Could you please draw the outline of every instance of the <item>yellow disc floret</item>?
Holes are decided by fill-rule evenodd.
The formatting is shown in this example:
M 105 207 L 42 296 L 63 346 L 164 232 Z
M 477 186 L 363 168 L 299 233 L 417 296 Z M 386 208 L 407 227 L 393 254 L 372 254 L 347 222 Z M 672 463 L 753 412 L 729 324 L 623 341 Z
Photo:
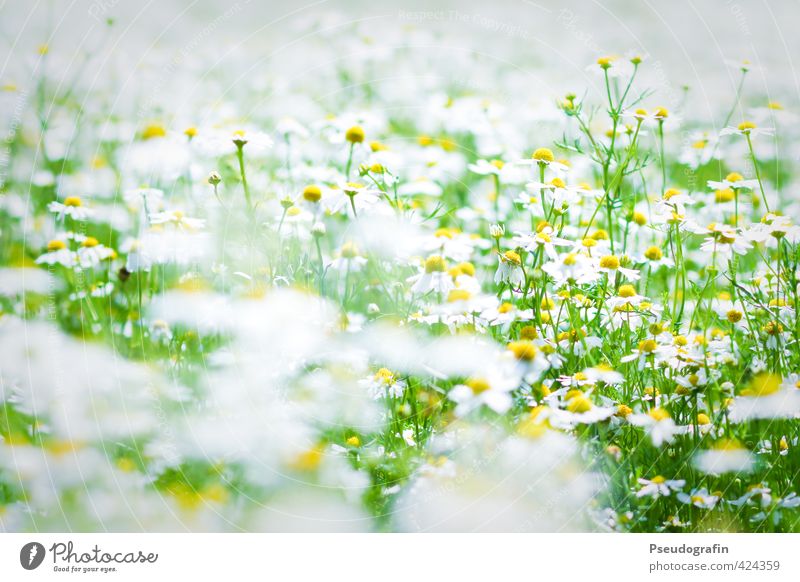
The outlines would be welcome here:
M 353 144 L 358 143 L 362 143 L 365 138 L 365 130 L 360 126 L 356 125 L 351 127 L 346 131 L 345 135 L 345 139 L 349 142 Z
M 432 255 L 426 259 L 425 264 L 425 273 L 444 272 L 447 270 L 447 265 L 443 257 L 436 255 Z
M 316 185 L 309 185 L 304 188 L 302 195 L 305 200 L 309 202 L 315 203 L 319 201 L 322 197 L 322 193 L 320 187 Z
M 552 150 L 545 148 L 539 148 L 534 151 L 531 158 L 539 162 L 543 162 L 547 163 L 552 162 L 555 160 Z

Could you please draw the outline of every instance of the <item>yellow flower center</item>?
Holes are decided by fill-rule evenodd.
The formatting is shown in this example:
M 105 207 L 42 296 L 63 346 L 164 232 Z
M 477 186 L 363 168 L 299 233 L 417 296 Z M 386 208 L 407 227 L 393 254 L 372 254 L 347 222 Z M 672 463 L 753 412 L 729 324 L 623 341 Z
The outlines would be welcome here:
M 378 141 L 373 141 L 371 142 L 370 143 L 370 148 L 372 152 L 375 152 L 388 150 L 388 147 L 384 144 Z
M 461 301 L 466 301 L 471 298 L 471 294 L 467 290 L 461 289 L 454 289 L 449 292 L 448 296 L 447 301 L 451 303 Z
M 302 195 L 305 200 L 309 202 L 316 203 L 321 199 L 322 193 L 320 187 L 316 185 L 309 185 L 304 188 Z
M 743 450 L 744 448 L 740 442 L 735 439 L 731 439 L 723 438 L 716 442 L 713 446 L 714 449 L 722 451 L 728 451 L 733 452 Z
M 348 259 L 354 258 L 358 256 L 358 250 L 356 246 L 351 242 L 347 242 L 342 245 L 340 252 L 341 257 Z
M 651 246 L 646 250 L 644 255 L 648 260 L 655 261 L 660 260 L 663 256 L 663 252 L 659 247 L 655 246 Z
M 144 129 L 142 133 L 142 138 L 146 140 L 166 136 L 166 130 L 162 125 L 158 124 L 148 124 Z
M 606 269 L 615 270 L 620 267 L 620 262 L 619 258 L 613 255 L 608 255 L 600 258 L 600 267 Z
M 517 359 L 525 361 L 530 361 L 535 358 L 537 351 L 536 346 L 529 341 L 522 340 L 511 342 L 507 345 L 508 350 L 512 352 Z
M 732 309 L 726 313 L 727 320 L 731 323 L 736 323 L 742 320 L 743 314 L 740 310 Z
M 394 379 L 394 374 L 389 369 L 385 368 L 381 368 L 375 373 L 374 377 L 375 379 L 383 382 L 388 384 L 393 383 Z
M 781 376 L 770 373 L 761 373 L 754 377 L 746 389 L 741 392 L 745 396 L 758 397 L 768 396 L 779 391 L 782 381 Z
M 345 137 L 348 142 L 353 143 L 362 143 L 365 138 L 365 134 L 364 129 L 360 126 L 356 125 L 349 128 L 346 132 Z
M 638 346 L 638 350 L 643 353 L 653 353 L 657 348 L 657 342 L 652 339 L 647 339 L 640 342 Z
M 445 261 L 442 256 L 436 255 L 432 255 L 426 259 L 425 264 L 425 273 L 444 272 L 448 269 Z
M 659 422 L 670 418 L 669 413 L 665 409 L 661 408 L 653 408 L 647 413 L 650 417 Z
M 743 180 L 744 179 L 743 175 L 737 172 L 731 172 L 726 176 L 725 180 L 729 182 L 738 182 Z
M 627 284 L 620 286 L 618 293 L 620 297 L 627 298 L 634 297 L 636 294 L 636 289 L 632 286 L 634 285 Z
M 515 306 L 511 303 L 507 302 L 503 302 L 498 308 L 498 312 L 502 314 L 508 313 L 514 310 Z
M 64 200 L 64 204 L 65 206 L 74 207 L 79 207 L 83 204 L 80 198 L 76 196 L 69 196 Z
M 735 199 L 735 194 L 733 190 L 729 188 L 715 191 L 715 201 L 718 203 L 724 203 L 732 201 Z
M 603 69 L 609 69 L 612 65 L 613 60 L 614 62 L 614 57 L 610 56 L 604 56 L 597 59 L 597 64 Z
M 467 381 L 466 384 L 472 391 L 474 395 L 478 395 L 489 390 L 491 387 L 487 380 L 480 378 L 475 378 Z
M 514 251 L 508 250 L 503 255 L 504 259 L 508 262 L 517 265 L 521 265 L 521 258 L 519 254 Z
M 545 148 L 539 148 L 534 151 L 532 155 L 532 159 L 541 162 L 553 162 L 555 158 L 553 153 L 551 149 Z
M 567 404 L 567 410 L 574 413 L 583 413 L 587 412 L 592 409 L 592 404 L 590 400 L 586 397 L 582 395 L 572 397 Z
M 463 262 L 458 264 L 458 267 L 461 272 L 462 273 L 469 276 L 475 276 L 475 268 L 473 264 L 469 262 Z

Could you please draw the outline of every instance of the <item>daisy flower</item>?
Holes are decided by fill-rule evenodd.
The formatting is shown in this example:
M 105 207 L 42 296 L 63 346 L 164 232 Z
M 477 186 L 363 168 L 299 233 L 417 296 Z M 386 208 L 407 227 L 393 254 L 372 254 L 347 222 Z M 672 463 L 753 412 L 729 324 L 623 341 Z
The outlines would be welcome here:
M 520 255 L 516 251 L 509 250 L 498 255 L 498 265 L 494 279 L 495 283 L 508 283 L 514 288 L 518 288 L 522 286 L 524 282 L 524 273 L 522 269 L 522 263 Z
M 650 438 L 655 447 L 670 443 L 673 439 L 680 431 L 668 412 L 662 408 L 653 408 L 648 413 L 634 414 L 629 414 L 626 419 L 631 425 L 643 427 Z
M 341 272 L 357 272 L 361 271 L 368 261 L 365 257 L 361 255 L 357 247 L 351 242 L 346 242 L 341 247 L 338 253 L 338 257 L 332 260 L 329 264 L 330 267 Z
M 709 493 L 706 487 L 697 489 L 693 489 L 690 493 L 678 492 L 677 497 L 682 503 L 704 509 L 712 509 L 716 506 L 720 499 L 719 495 Z
M 363 211 L 368 209 L 378 202 L 381 198 L 382 192 L 378 189 L 359 182 L 340 182 L 336 186 L 329 189 L 326 196 L 322 200 L 324 205 L 333 213 L 339 212 L 349 206 L 357 214 L 359 210 Z
M 537 166 L 542 169 L 545 168 L 549 168 L 557 173 L 565 173 L 569 168 L 567 165 L 560 161 L 556 160 L 552 150 L 543 147 L 535 150 L 529 159 L 518 160 L 516 163 L 520 165 Z
M 719 181 L 709 180 L 707 183 L 708 187 L 715 190 L 724 190 L 728 189 L 732 190 L 747 189 L 749 190 L 758 187 L 758 180 L 753 179 L 747 180 L 740 174 L 736 172 L 730 172 L 723 180 Z
M 732 439 L 721 439 L 710 449 L 697 453 L 694 458 L 694 464 L 697 469 L 704 473 L 717 476 L 726 473 L 747 473 L 752 470 L 754 463 L 754 456 L 737 441 Z
M 650 497 L 654 499 L 661 497 L 666 497 L 670 496 L 672 492 L 680 492 L 686 484 L 686 480 L 668 480 L 659 474 L 651 479 L 638 478 L 638 483 L 643 487 L 636 493 L 636 497 Z
M 447 269 L 447 264 L 443 257 L 439 255 L 431 255 L 426 259 L 422 268 L 422 272 L 408 279 L 408 283 L 412 283 L 411 291 L 415 294 L 425 294 L 432 291 L 443 294 L 446 294 L 454 288 L 454 284 L 453 279 Z
M 618 256 L 612 255 L 607 255 L 600 257 L 597 261 L 597 268 L 599 272 L 605 272 L 611 281 L 618 272 L 626 279 L 630 281 L 636 281 L 640 278 L 639 271 L 622 266 L 622 261 Z
M 56 215 L 59 220 L 63 220 L 66 215 L 73 219 L 80 221 L 92 217 L 94 213 L 91 209 L 85 207 L 80 197 L 74 196 L 67 196 L 63 202 L 54 201 L 48 204 L 48 210 Z
M 519 378 L 512 374 L 505 374 L 497 370 L 490 370 L 485 376 L 469 378 L 465 383 L 454 386 L 448 394 L 448 398 L 456 403 L 455 415 L 462 417 L 483 406 L 487 407 L 499 414 L 503 414 L 511 408 L 513 401 L 510 394 L 519 384 Z
M 187 230 L 192 231 L 204 228 L 206 222 L 204 219 L 194 218 L 186 216 L 184 212 L 178 209 L 156 213 L 149 216 L 150 225 L 171 225 L 181 230 Z
M 89 236 L 83 238 L 77 253 L 78 264 L 84 268 L 89 268 L 98 264 L 102 261 L 116 256 L 115 251 L 99 243 L 97 239 Z
M 46 252 L 38 257 L 35 262 L 38 264 L 52 265 L 59 264 L 66 267 L 74 267 L 77 263 L 77 257 L 76 253 L 68 248 L 66 242 L 60 239 L 54 239 L 48 242 Z
M 535 233 L 529 234 L 517 233 L 512 241 L 515 245 L 525 249 L 529 252 L 534 252 L 541 248 L 552 261 L 558 260 L 558 254 L 556 250 L 556 246 L 569 246 L 573 243 L 565 239 L 560 238 L 554 235 L 553 227 L 547 226 Z
M 774 134 L 774 129 L 770 128 L 761 128 L 756 126 L 756 124 L 750 121 L 744 121 L 736 127 L 729 127 L 723 128 L 720 132 L 720 136 L 731 135 L 753 136 L 762 135 L 770 136 Z

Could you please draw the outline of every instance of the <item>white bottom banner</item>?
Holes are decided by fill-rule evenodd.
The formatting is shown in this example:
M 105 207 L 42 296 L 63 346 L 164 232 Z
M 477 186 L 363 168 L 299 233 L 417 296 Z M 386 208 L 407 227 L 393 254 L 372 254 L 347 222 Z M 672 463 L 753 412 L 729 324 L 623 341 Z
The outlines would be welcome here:
M 345 581 L 349 582 L 469 579 L 542 579 L 551 575 L 563 580 L 600 576 L 618 581 L 651 579 L 744 580 L 800 580 L 799 535 L 793 534 L 449 534 L 288 534 L 0 534 L 0 580 L 99 579 L 120 580 L 213 578 Z

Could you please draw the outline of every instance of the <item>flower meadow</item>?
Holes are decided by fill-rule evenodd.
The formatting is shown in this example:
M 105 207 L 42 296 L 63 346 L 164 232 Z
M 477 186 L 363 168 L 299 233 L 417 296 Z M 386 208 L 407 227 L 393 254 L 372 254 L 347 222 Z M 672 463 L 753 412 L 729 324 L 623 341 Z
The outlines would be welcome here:
M 206 70 L 191 57 L 214 42 L 210 30 L 149 83 L 106 75 L 65 84 L 63 71 L 91 66 L 102 50 L 75 64 L 46 43 L 23 57 L 33 74 L 19 86 L 4 72 L 2 101 L 8 133 L 0 205 L 0 531 L 441 531 L 800 532 L 800 286 L 800 202 L 796 195 L 797 160 L 781 146 L 797 139 L 797 117 L 786 104 L 750 88 L 757 68 L 746 60 L 726 65 L 737 82 L 706 110 L 686 106 L 689 86 L 667 96 L 645 79 L 654 64 L 645 51 L 597 53 L 579 65 L 584 73 L 564 92 L 533 86 L 515 67 L 466 52 L 428 60 L 407 46 L 434 46 L 418 19 L 406 18 L 405 26 L 381 32 L 361 23 L 315 23 L 322 42 L 298 56 L 321 65 L 301 78 L 238 55 L 240 66 Z M 525 107 L 508 107 L 496 90 L 525 95 Z M 193 88 L 189 96 L 169 98 L 171 82 Z M 119 30 L 109 20 L 107 43 Z

